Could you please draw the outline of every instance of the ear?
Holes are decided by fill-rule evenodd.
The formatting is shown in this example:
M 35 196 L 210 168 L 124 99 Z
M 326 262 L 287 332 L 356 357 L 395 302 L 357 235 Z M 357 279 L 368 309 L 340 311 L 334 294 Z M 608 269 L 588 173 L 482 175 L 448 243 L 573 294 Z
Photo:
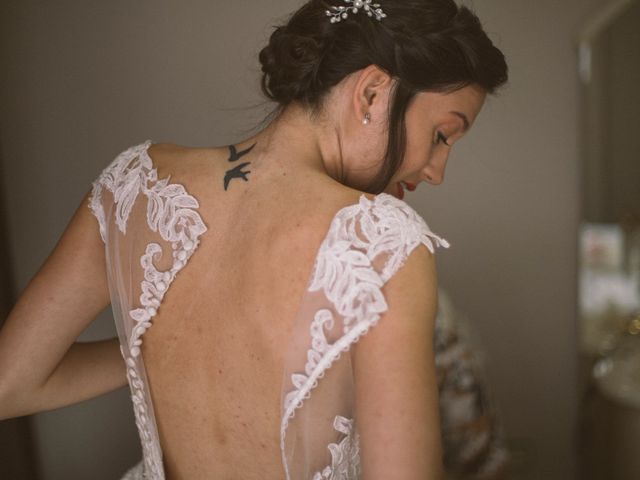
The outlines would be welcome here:
M 357 77 L 353 93 L 353 101 L 354 115 L 360 119 L 364 118 L 365 113 L 370 112 L 374 118 L 380 119 L 387 110 L 389 93 L 394 81 L 389 74 L 376 65 L 372 64 L 361 70 Z

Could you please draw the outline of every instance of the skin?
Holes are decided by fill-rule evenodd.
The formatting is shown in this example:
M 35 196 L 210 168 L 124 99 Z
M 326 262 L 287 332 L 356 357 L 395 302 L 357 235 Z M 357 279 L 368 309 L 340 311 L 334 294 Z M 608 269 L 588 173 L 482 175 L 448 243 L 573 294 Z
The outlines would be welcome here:
M 442 183 L 451 146 L 468 131 L 461 117 L 451 112 L 458 111 L 466 116 L 471 127 L 485 102 L 486 92 L 475 84 L 449 94 L 426 92 L 417 93 L 406 114 L 407 146 L 404 162 L 387 187 L 386 193 L 397 195 L 396 182 L 403 180 L 416 185 L 423 181 L 435 185 Z M 338 97 L 350 98 L 350 109 L 342 111 L 339 117 L 346 126 L 347 131 L 355 141 L 341 156 L 330 160 L 335 172 L 337 164 L 349 164 L 347 178 L 350 183 L 362 186 L 372 179 L 380 165 L 386 148 L 387 130 L 387 115 L 391 88 L 394 82 L 387 74 L 372 64 L 349 78 L 341 91 L 337 92 Z M 363 125 L 361 120 L 366 112 L 370 112 L 372 119 L 369 125 Z
M 387 116 L 390 92 L 395 80 L 375 65 L 371 65 L 350 75 L 334 88 L 326 102 L 327 107 L 319 120 L 313 121 L 300 105 L 292 104 L 273 122 L 257 135 L 239 143 L 244 148 L 256 144 L 253 152 L 259 169 L 261 163 L 286 171 L 293 170 L 299 173 L 322 174 L 348 187 L 363 191 L 379 169 L 386 149 L 387 133 Z M 422 181 L 436 186 L 443 182 L 447 162 L 452 146 L 466 134 L 473 125 L 485 102 L 486 92 L 479 86 L 473 84 L 451 93 L 419 92 L 406 113 L 407 147 L 404 161 L 384 191 L 398 197 L 397 182 L 405 181 L 417 186 Z M 368 111 L 372 120 L 366 126 L 362 121 Z M 461 113 L 467 120 L 467 126 L 461 115 L 452 112 Z
M 230 182 L 235 178 L 239 178 L 245 181 L 248 181 L 247 174 L 250 173 L 250 170 L 243 170 L 246 166 L 250 165 L 250 162 L 244 162 L 232 168 L 225 173 L 224 183 L 224 187 L 225 191 L 227 190 Z M 255 146 L 255 144 L 250 147 L 242 151 L 238 152 L 233 145 L 229 146 L 230 154 L 228 159 L 226 159 L 230 162 L 235 162 L 245 155 L 249 153 Z
M 397 181 L 404 180 L 416 185 L 423 181 L 433 185 L 440 185 L 444 180 L 446 165 L 453 145 L 462 138 L 475 121 L 484 103 L 486 95 L 483 90 L 475 86 L 470 86 L 449 95 L 427 92 L 419 93 L 407 113 L 407 131 L 408 141 L 405 162 L 392 179 L 390 185 L 393 186 Z M 458 112 L 464 114 L 469 124 L 468 128 L 460 116 L 451 112 Z
M 94 342 L 75 342 L 78 336 L 110 302 L 104 251 L 96 220 L 89 209 L 87 192 L 53 251 L 22 293 L 0 331 L 0 420 L 58 408 L 93 398 L 126 385 L 126 374 L 117 339 Z M 353 203 L 378 170 L 386 147 L 388 100 L 394 80 L 373 64 L 347 77 L 331 91 L 325 110 L 319 119 L 311 119 L 301 106 L 292 103 L 281 115 L 258 134 L 232 146 L 208 149 L 177 149 L 176 160 L 166 164 L 177 168 L 179 160 L 198 156 L 204 166 L 219 162 L 217 188 L 230 195 L 252 184 L 286 192 L 292 198 L 307 198 L 309 191 L 319 192 L 335 204 Z M 407 371 L 406 388 L 375 395 L 377 400 L 359 407 L 359 411 L 372 431 L 393 433 L 377 412 L 388 410 L 388 405 L 403 403 L 407 407 L 393 423 L 397 429 L 394 445 L 414 445 L 415 452 L 396 452 L 397 456 L 407 455 L 416 459 L 424 452 L 433 452 L 433 458 L 424 457 L 425 469 L 438 468 L 437 401 L 432 352 L 424 350 L 424 338 L 431 338 L 436 304 L 435 262 L 425 249 L 420 249 L 389 287 L 389 298 L 397 300 L 386 316 L 396 315 L 399 320 L 383 322 L 359 344 L 353 363 L 366 369 L 367 357 L 374 359 L 377 352 L 388 350 L 387 358 L 396 362 L 387 371 L 367 372 L 367 377 L 381 383 L 388 377 L 399 385 L 398 371 Z M 462 119 L 451 111 L 463 113 L 472 126 L 484 102 L 485 93 L 474 85 L 450 94 L 419 93 L 407 112 L 408 145 L 405 161 L 384 191 L 398 196 L 397 181 L 437 185 L 442 182 L 451 146 L 466 133 Z M 375 465 L 376 458 L 384 459 L 392 450 L 377 451 L 381 446 L 363 443 L 363 455 L 368 456 L 367 465 L 382 478 L 393 478 L 393 472 L 384 472 L 385 464 Z M 378 387 L 361 383 L 355 387 L 363 391 L 361 398 L 371 398 Z M 417 378 L 410 368 L 411 364 L 429 366 Z M 405 297 L 418 286 L 426 294 L 418 298 Z M 417 423 L 431 426 L 426 434 L 412 427 Z M 404 319 L 416 319 L 402 328 L 397 325 Z M 368 111 L 372 120 L 366 125 L 361 122 Z M 157 158 L 163 156 L 161 147 L 150 156 Z M 429 398 L 428 402 L 412 402 L 411 398 Z M 439 478 L 440 471 L 432 470 L 431 478 Z M 399 352 L 396 347 L 400 342 L 407 347 Z M 378 433 L 370 433 L 369 438 L 379 437 Z

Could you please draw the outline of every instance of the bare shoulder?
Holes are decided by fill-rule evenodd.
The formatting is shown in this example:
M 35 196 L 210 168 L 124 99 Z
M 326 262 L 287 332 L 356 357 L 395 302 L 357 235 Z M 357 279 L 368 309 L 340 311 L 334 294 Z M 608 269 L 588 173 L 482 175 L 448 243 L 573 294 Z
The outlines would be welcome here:
M 163 178 L 168 174 L 179 178 L 192 177 L 196 178 L 202 175 L 209 175 L 224 158 L 227 151 L 226 147 L 197 147 L 185 146 L 173 143 L 164 142 L 162 143 L 152 143 L 148 148 L 147 152 L 158 172 L 158 177 Z
M 201 160 L 204 159 L 214 160 L 218 158 L 223 158 L 228 150 L 226 147 L 194 147 L 181 145 L 167 142 L 161 143 L 153 143 L 149 146 L 148 153 L 155 163 L 160 164 L 164 164 L 168 162 Z
M 386 287 L 386 293 L 392 314 L 419 323 L 424 322 L 428 325 L 434 321 L 437 308 L 437 271 L 435 256 L 424 244 L 420 243 L 409 254 L 404 264 L 391 278 Z
M 385 285 L 383 289 L 388 307 L 377 323 L 355 346 L 352 357 L 354 367 L 355 409 L 360 432 L 363 473 L 368 478 L 441 478 L 442 473 L 437 388 L 433 346 L 434 325 L 437 308 L 437 282 L 434 256 L 424 244 L 419 244 L 409 255 L 405 263 Z

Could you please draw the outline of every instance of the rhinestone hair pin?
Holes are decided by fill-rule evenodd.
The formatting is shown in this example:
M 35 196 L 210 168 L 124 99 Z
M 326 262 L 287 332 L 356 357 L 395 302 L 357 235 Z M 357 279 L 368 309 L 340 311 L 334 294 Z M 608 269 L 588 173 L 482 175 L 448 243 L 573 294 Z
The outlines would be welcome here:
M 372 3 L 374 0 L 343 0 L 349 6 L 334 6 L 330 7 L 335 11 L 326 10 L 326 15 L 331 17 L 329 22 L 336 23 L 347 18 L 349 12 L 354 14 L 358 13 L 359 9 L 363 9 L 370 17 L 374 16 L 379 21 L 387 16 L 382 10 L 379 3 Z

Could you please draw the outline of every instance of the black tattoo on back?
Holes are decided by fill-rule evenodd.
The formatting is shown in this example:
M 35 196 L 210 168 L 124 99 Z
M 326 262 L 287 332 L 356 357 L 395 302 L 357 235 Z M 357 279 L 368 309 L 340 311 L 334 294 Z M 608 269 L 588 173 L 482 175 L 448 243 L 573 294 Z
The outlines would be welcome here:
M 246 175 L 251 172 L 241 170 L 248 165 L 250 165 L 250 162 L 244 162 L 229 170 L 225 173 L 224 182 L 224 187 L 225 191 L 226 191 L 231 180 L 235 178 L 241 178 L 245 181 L 249 181 Z M 250 152 L 254 148 L 256 144 L 244 150 L 238 152 L 234 145 L 229 145 L 230 155 L 228 159 L 229 162 L 234 162 L 240 159 L 244 155 Z

